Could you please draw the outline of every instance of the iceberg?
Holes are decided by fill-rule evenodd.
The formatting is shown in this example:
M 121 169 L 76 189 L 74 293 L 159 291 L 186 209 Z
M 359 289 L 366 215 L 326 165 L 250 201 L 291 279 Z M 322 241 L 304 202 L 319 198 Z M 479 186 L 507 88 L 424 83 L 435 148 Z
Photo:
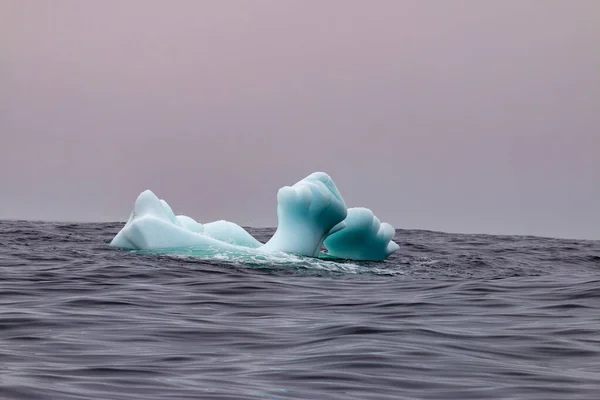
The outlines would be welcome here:
M 277 195 L 277 212 L 278 224 L 275 234 L 266 244 L 261 243 L 243 228 L 232 222 L 221 220 L 203 224 L 185 215 L 176 215 L 166 201 L 158 198 L 151 190 L 145 190 L 137 197 L 132 211 L 125 225 L 111 241 L 110 246 L 132 250 L 172 251 L 180 250 L 217 251 L 259 254 L 282 252 L 303 256 L 382 261 L 400 248 L 392 239 L 395 232 L 393 227 L 386 223 L 381 223 L 371 210 L 364 208 L 347 208 L 344 200 L 330 176 L 322 172 L 316 172 L 292 185 L 281 188 Z M 321 252 L 324 246 L 328 254 Z
M 395 233 L 394 227 L 387 223 L 381 223 L 371 210 L 361 207 L 348 209 L 347 216 L 344 221 L 345 225 L 342 229 L 329 235 L 324 241 L 324 245 L 328 251 L 329 255 L 338 258 L 357 260 L 383 260 L 399 249 L 399 245 L 391 240 Z
M 331 232 L 342 228 L 347 212 L 345 203 L 331 178 L 326 173 L 318 172 L 312 174 L 293 185 L 284 187 L 279 190 L 277 197 L 278 203 L 277 207 L 278 225 L 275 234 L 264 246 L 264 250 L 273 250 L 313 257 L 318 256 L 325 237 Z
M 110 243 L 111 246 L 127 249 L 144 250 L 159 250 L 193 248 L 201 250 L 216 246 L 223 249 L 227 249 L 232 245 L 209 236 L 205 233 L 202 225 L 191 218 L 186 216 L 175 216 L 171 209 L 165 201 L 159 199 L 151 190 L 146 190 L 139 195 L 134 204 L 134 208 L 126 224 L 117 234 Z

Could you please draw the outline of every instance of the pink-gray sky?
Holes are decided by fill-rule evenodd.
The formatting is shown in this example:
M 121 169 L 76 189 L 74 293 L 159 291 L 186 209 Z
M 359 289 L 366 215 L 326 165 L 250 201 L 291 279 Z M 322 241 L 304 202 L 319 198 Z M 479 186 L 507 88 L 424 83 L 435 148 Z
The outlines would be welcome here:
M 268 0 L 160 1 L 0 0 L 0 218 L 97 221 L 125 219 L 138 192 L 149 187 L 178 211 L 203 221 L 226 219 L 251 226 L 275 226 L 276 190 L 318 170 L 330 173 L 349 206 L 365 206 L 396 227 L 463 232 L 527 234 L 600 239 L 600 0 L 508 0 L 436 1 Z

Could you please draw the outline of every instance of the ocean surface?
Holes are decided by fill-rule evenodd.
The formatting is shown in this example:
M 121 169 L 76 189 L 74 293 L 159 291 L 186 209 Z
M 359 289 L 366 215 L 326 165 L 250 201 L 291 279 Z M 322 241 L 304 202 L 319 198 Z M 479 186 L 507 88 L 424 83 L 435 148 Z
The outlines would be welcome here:
M 67 224 L 0 220 L 0 400 L 13 399 L 322 399 L 600 399 L 600 241 L 564 240 L 530 237 L 450 234 L 398 229 L 395 240 L 402 248 L 384 263 L 326 261 L 295 257 L 241 259 L 222 254 L 215 261 L 193 255 L 160 255 L 135 253 L 110 248 L 107 244 L 123 224 Z M 268 240 L 273 229 L 249 229 L 259 240 Z

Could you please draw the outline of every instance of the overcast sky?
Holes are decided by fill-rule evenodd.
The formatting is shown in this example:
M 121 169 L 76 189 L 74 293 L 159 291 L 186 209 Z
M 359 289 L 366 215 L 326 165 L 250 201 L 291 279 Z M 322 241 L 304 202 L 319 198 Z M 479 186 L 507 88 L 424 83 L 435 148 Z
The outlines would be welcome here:
M 347 0 L 150 1 L 0 0 L 0 218 L 92 221 L 125 220 L 138 193 L 147 187 L 169 202 L 176 211 L 206 222 L 220 218 L 251 226 L 276 226 L 276 190 L 318 170 L 331 174 L 349 206 L 366 206 L 397 228 L 417 228 L 455 232 L 521 234 L 600 239 L 600 0 L 351 1 Z

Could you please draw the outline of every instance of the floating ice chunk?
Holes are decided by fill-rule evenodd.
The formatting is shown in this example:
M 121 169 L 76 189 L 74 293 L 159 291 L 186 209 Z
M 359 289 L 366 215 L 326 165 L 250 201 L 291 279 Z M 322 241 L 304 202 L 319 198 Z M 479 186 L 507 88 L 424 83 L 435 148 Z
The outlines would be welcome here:
M 327 174 L 320 172 L 312 174 L 293 185 L 281 188 L 278 192 L 278 204 L 277 208 L 278 224 L 275 234 L 263 247 L 264 250 L 284 252 L 313 257 L 317 257 L 324 239 L 333 229 L 339 230 L 347 212 L 345 203 L 333 181 Z
M 234 223 L 222 220 L 208 223 L 203 225 L 205 234 L 215 239 L 234 245 L 252 248 L 256 248 L 262 246 L 262 244 L 240 226 Z
M 395 233 L 394 227 L 387 223 L 381 223 L 370 209 L 362 208 L 349 208 L 347 211 L 347 216 L 344 221 L 346 226 L 334 233 L 328 236 L 324 241 L 324 246 L 327 248 L 329 255 L 339 258 L 358 260 L 383 260 L 400 248 L 395 242 L 391 241 Z
M 236 248 L 229 244 L 192 230 L 188 230 L 189 227 L 197 230 L 198 226 L 192 225 L 189 217 L 177 219 L 166 202 L 160 200 L 149 189 L 139 195 L 134 205 L 134 209 L 127 223 L 111 242 L 111 246 L 129 249 L 150 250 L 189 248 L 204 250 L 211 248 L 216 248 L 226 250 L 232 250 Z M 186 227 L 181 226 L 183 220 L 186 224 Z
M 136 245 L 131 241 L 129 236 L 131 225 L 137 217 L 150 215 L 154 215 L 161 219 L 166 218 L 168 219 L 167 206 L 170 211 L 168 204 L 165 206 L 166 202 L 161 202 L 151 191 L 147 190 L 139 195 L 134 204 L 134 208 L 131 213 L 125 225 L 117 234 L 110 244 L 112 246 L 127 249 L 137 249 Z
M 230 252 L 250 257 L 267 253 L 283 252 L 318 258 L 323 243 L 332 257 L 360 260 L 382 260 L 398 249 L 398 245 L 391 240 L 395 232 L 391 225 L 379 222 L 370 210 L 363 208 L 347 209 L 345 203 L 332 179 L 326 173 L 318 172 L 312 174 L 293 185 L 279 189 L 277 210 L 278 220 L 277 230 L 271 239 L 264 246 L 241 227 L 231 222 L 217 221 L 203 225 L 186 215 L 176 215 L 166 201 L 160 199 L 149 190 L 142 192 L 137 198 L 127 223 L 112 240 L 111 246 L 128 249 L 151 250 L 173 250 L 182 249 L 215 252 Z

